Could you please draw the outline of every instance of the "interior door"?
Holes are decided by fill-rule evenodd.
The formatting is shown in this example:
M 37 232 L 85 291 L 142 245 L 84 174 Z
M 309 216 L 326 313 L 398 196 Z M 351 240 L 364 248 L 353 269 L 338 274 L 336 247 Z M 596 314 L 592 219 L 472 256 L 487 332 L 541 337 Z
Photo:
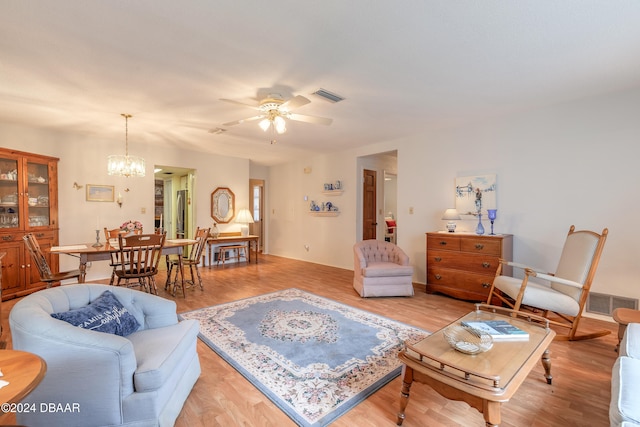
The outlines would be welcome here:
M 376 213 L 376 199 L 377 177 L 377 171 L 364 169 L 363 174 L 363 234 L 363 240 L 376 239 L 377 218 Z
M 250 201 L 249 206 L 254 220 L 254 224 L 249 224 L 250 230 L 250 234 L 258 236 L 258 250 L 261 254 L 263 250 L 264 222 L 263 220 L 264 214 L 264 180 L 250 179 L 249 183 L 250 187 Z

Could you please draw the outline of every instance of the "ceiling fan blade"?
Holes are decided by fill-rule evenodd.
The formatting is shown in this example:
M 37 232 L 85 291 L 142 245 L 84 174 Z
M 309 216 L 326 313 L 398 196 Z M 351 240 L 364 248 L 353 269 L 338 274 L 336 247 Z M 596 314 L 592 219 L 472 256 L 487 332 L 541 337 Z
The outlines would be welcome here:
M 305 115 L 291 113 L 287 116 L 292 120 L 299 121 L 308 123 L 326 125 L 330 125 L 333 120 L 329 118 L 320 117 Z
M 305 105 L 311 102 L 310 100 L 303 96 L 299 95 L 298 95 L 293 98 L 283 103 L 280 107 L 286 110 L 290 111 Z
M 248 118 L 243 119 L 221 124 L 224 126 L 232 126 L 240 124 L 247 122 L 258 120 L 264 117 L 263 115 L 257 115 L 259 116 L 255 116 Z
M 254 109 L 259 110 L 259 106 L 244 103 L 230 99 L 228 99 L 220 98 L 219 100 L 226 102 L 231 103 L 245 107 L 251 108 Z

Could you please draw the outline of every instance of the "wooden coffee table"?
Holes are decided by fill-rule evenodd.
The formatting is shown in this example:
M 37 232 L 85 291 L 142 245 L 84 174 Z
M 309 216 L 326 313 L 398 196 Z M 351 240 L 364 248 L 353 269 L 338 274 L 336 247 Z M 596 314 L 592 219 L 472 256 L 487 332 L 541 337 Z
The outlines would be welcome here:
M 401 425 L 405 417 L 405 410 L 408 403 L 410 389 L 414 380 L 428 385 L 441 395 L 452 400 L 463 401 L 483 414 L 487 426 L 498 426 L 501 421 L 501 405 L 512 397 L 537 362 L 541 359 L 545 372 L 545 377 L 550 385 L 552 380 L 548 347 L 556 333 L 548 328 L 548 321 L 541 317 L 483 304 L 476 304 L 476 310 L 447 326 L 477 319 L 488 320 L 506 320 L 529 333 L 528 341 L 495 342 L 489 351 L 474 355 L 468 355 L 453 349 L 443 336 L 444 328 L 400 352 L 399 357 L 404 364 L 403 371 L 403 383 L 397 424 Z

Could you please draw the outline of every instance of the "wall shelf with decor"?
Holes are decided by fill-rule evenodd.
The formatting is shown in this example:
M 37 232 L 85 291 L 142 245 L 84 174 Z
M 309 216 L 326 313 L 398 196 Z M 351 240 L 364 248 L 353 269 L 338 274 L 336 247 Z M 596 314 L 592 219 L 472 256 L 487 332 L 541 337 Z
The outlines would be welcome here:
M 336 182 L 325 183 L 324 186 L 323 191 L 324 189 L 323 194 L 337 195 L 342 194 L 343 190 L 343 188 L 342 181 L 338 180 L 334 181 Z
M 309 213 L 312 217 L 313 216 L 334 217 L 339 215 L 340 212 L 338 211 L 309 211 Z
M 342 195 L 344 191 L 345 190 L 326 190 L 322 192 L 323 194 L 333 196 Z

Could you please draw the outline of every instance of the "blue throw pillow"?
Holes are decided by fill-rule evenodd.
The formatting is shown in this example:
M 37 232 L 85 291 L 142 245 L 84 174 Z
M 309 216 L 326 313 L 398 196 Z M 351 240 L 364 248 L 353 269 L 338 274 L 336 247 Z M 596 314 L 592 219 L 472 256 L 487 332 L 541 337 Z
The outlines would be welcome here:
M 75 326 L 82 328 L 100 332 L 115 334 L 121 336 L 126 336 L 138 330 L 140 324 L 132 314 L 125 308 L 111 291 L 107 290 L 87 306 L 64 312 L 50 314 L 54 318 L 65 321 Z

